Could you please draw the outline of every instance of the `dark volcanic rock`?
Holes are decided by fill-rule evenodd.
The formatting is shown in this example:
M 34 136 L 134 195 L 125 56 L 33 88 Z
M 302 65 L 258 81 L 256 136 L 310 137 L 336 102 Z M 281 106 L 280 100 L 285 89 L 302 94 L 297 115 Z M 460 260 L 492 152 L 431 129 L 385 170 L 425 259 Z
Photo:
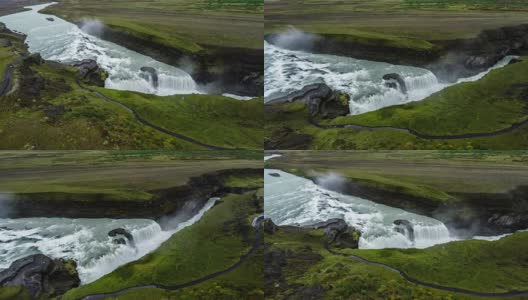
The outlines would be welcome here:
M 52 298 L 63 294 L 67 291 L 80 285 L 80 280 L 76 269 L 76 263 L 73 261 L 68 261 L 61 259 L 52 259 L 41 254 L 37 254 L 20 259 L 12 263 L 10 267 L 0 273 L 0 286 L 23 286 L 29 291 L 34 298 Z
M 401 75 L 394 73 L 384 74 L 383 78 L 386 82 L 386 86 L 396 89 L 399 87 L 400 91 L 405 94 L 407 94 L 407 87 L 405 82 Z
M 528 215 L 525 213 L 516 213 L 498 214 L 498 213 L 491 216 L 487 221 L 487 225 L 500 231 L 501 232 L 511 232 L 519 230 L 523 230 L 528 228 Z
M 271 219 L 268 218 L 264 220 L 264 232 L 268 234 L 274 234 L 278 229 L 278 228 Z
M 107 73 L 102 69 L 99 66 L 95 60 L 90 59 L 86 59 L 81 61 L 75 62 L 72 63 L 72 66 L 78 68 L 81 77 L 84 82 L 90 85 L 104 87 L 105 81 L 107 77 Z
M 152 79 L 152 81 L 153 87 L 157 89 L 159 85 L 159 81 L 158 74 L 157 70 L 151 67 L 141 67 L 141 69 L 139 69 L 143 72 L 149 73 L 149 74 Z
M 119 239 L 114 239 L 112 242 L 115 244 L 121 245 L 125 245 L 127 244 L 125 239 L 123 238 L 117 238 Z
M 54 18 L 50 17 L 47 18 L 45 19 L 52 22 L 55 21 Z
M 124 236 L 129 242 L 133 242 L 134 240 L 134 239 L 131 233 L 125 229 L 121 228 L 116 228 L 118 229 L 114 229 L 107 233 L 111 237 L 116 237 L 120 235 Z
M 280 174 L 276 173 L 270 173 L 267 175 L 274 177 L 281 177 Z
M 342 219 L 331 219 L 326 221 L 307 226 L 305 227 L 316 229 L 323 229 L 325 232 L 327 241 L 333 244 L 337 247 L 344 248 L 358 248 L 359 240 L 361 233 L 357 230 L 349 225 Z
M 415 238 L 413 225 L 410 221 L 406 220 L 395 220 L 393 223 L 397 226 L 394 228 L 397 232 L 402 234 L 407 237 L 413 242 L 414 242 Z
M 310 115 L 314 117 L 316 116 L 329 119 L 347 115 L 350 113 L 347 95 L 343 95 L 343 99 L 340 93 L 334 91 L 324 83 L 317 83 L 305 86 L 301 90 L 293 92 L 286 96 L 277 98 L 272 100 L 267 103 L 268 105 L 292 102 L 303 102 L 308 108 Z

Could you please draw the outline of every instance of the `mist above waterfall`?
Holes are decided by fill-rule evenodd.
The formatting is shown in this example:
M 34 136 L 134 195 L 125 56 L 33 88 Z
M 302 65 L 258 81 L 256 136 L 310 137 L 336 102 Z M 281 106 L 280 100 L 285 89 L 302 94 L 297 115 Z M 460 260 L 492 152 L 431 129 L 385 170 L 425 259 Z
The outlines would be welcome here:
M 6 218 L 11 215 L 12 207 L 13 195 L 10 193 L 1 192 L 0 195 L 0 218 Z
M 344 192 L 344 191 L 346 187 L 347 183 L 346 179 L 342 176 L 336 173 L 330 173 L 320 176 L 315 177 L 315 183 L 323 188 L 333 191 L 338 192 Z
M 277 46 L 285 49 L 296 50 L 303 50 L 307 51 L 311 49 L 314 45 L 314 43 L 320 39 L 320 36 L 313 34 L 304 32 L 299 30 L 292 26 L 290 26 L 287 30 L 273 36 L 270 40 L 271 43 Z
M 104 23 L 97 19 L 88 19 L 84 18 L 81 22 L 80 26 L 79 26 L 82 31 L 94 36 L 101 37 L 104 32 L 105 27 Z

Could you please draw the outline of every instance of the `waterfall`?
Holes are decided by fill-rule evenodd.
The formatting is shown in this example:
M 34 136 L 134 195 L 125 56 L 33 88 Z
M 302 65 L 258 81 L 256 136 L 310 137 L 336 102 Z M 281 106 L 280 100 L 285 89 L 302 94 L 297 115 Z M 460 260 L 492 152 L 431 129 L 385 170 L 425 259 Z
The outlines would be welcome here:
M 438 244 L 446 243 L 457 239 L 451 238 L 448 228 L 443 223 L 439 222 L 434 225 L 422 225 L 418 224 L 413 226 L 415 239 L 415 248 L 426 248 Z
M 186 74 L 172 75 L 168 74 L 160 73 L 158 78 L 159 82 L 159 85 L 157 94 L 162 96 L 176 94 L 196 93 L 197 86 L 195 82 L 190 75 Z

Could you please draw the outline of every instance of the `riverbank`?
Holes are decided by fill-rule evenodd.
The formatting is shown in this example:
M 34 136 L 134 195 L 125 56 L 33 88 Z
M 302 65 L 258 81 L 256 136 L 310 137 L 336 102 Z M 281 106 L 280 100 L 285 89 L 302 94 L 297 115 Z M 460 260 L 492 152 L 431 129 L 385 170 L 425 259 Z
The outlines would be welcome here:
M 528 180 L 525 175 L 527 171 L 525 152 L 491 152 L 469 151 L 465 152 L 431 151 L 351 152 L 297 151 L 279 151 L 283 156 L 266 161 L 265 167 L 278 169 L 310 179 L 328 189 L 417 213 L 436 218 L 444 223 L 452 230 L 459 231 L 463 234 L 490 235 L 528 228 L 528 223 L 523 217 Z M 325 186 L 324 179 L 329 174 L 334 174 L 343 180 L 336 185 Z
M 521 55 L 527 53 L 527 48 L 523 41 L 526 36 L 526 6 L 514 3 L 500 5 L 487 1 L 477 1 L 470 3 L 412 3 L 405 1 L 372 1 L 360 4 L 343 1 L 333 1 L 323 14 L 317 13 L 321 8 L 315 1 L 307 1 L 300 5 L 291 1 L 275 1 L 266 4 L 266 39 L 272 41 L 276 39 L 276 34 L 292 26 L 317 36 L 307 50 L 313 52 L 349 56 L 354 58 L 425 67 L 434 72 L 440 80 L 450 82 L 461 77 L 467 77 L 493 65 L 502 57 L 509 54 Z
M 259 237 L 256 229 L 251 226 L 252 220 L 262 213 L 263 201 L 262 190 L 238 195 L 228 195 L 206 213 L 199 222 L 175 234 L 158 249 L 142 259 L 119 268 L 110 274 L 91 284 L 70 291 L 64 295 L 64 299 L 80 299 L 90 295 L 114 292 L 124 288 L 145 286 L 145 288 L 128 291 L 119 295 L 119 299 L 135 299 L 139 297 L 147 297 L 151 299 L 160 299 L 169 297 L 186 298 L 196 298 L 209 297 L 220 300 L 224 297 L 243 299 L 247 298 L 263 299 L 262 274 L 263 270 L 262 248 L 258 247 L 251 255 L 246 256 Z M 175 290 L 148 287 L 152 284 L 175 286 L 224 270 L 237 263 L 239 259 L 243 261 L 236 268 L 219 276 L 185 288 Z M 133 272 L 134 276 L 127 276 Z
M 357 115 L 328 118 L 316 115 L 309 121 L 308 110 L 302 103 L 293 103 L 265 105 L 266 132 L 265 141 L 265 149 L 319 149 L 323 150 L 354 149 L 360 150 L 367 149 L 437 149 L 454 150 L 489 149 L 496 150 L 523 149 L 527 144 L 526 136 L 528 131 L 527 126 L 515 126 L 527 120 L 527 109 L 524 92 L 528 79 L 526 71 L 527 60 L 525 60 L 493 70 L 477 81 L 460 83 L 446 88 L 420 101 L 386 107 L 378 110 Z
M 320 299 L 353 298 L 387 298 L 391 297 L 441 299 L 449 298 L 464 299 L 475 299 L 479 297 L 417 285 L 408 281 L 398 273 L 378 265 L 373 265 L 329 252 L 325 247 L 326 241 L 324 229 L 317 230 L 288 226 L 281 226 L 272 231 L 266 231 L 265 270 L 265 292 L 275 299 L 289 299 L 294 295 L 303 295 L 304 298 L 313 297 Z M 330 250 L 340 253 L 351 254 L 378 262 L 385 263 L 394 268 L 402 269 L 409 275 L 420 280 L 446 287 L 456 287 L 484 293 L 498 293 L 510 291 L 527 290 L 527 283 L 522 274 L 525 267 L 523 245 L 528 235 L 524 233 L 518 233 L 494 242 L 482 241 L 461 241 L 448 243 L 425 249 L 398 249 L 364 250 L 336 248 L 330 244 Z
M 195 80 L 204 85 L 210 85 L 212 91 L 248 96 L 262 96 L 263 83 L 262 62 L 263 58 L 262 47 L 263 18 L 263 3 L 259 1 L 231 1 L 225 4 L 216 4 L 204 2 L 184 1 L 176 4 L 168 1 L 153 7 L 147 3 L 138 3 L 132 6 L 119 1 L 107 1 L 103 4 L 97 1 L 62 1 L 58 4 L 46 8 L 43 13 L 56 15 L 73 23 L 81 25 L 88 20 L 97 20 L 104 23 L 104 27 L 98 32 L 98 36 L 171 65 L 180 67 L 189 72 Z M 196 26 L 196 20 L 200 20 L 200 26 Z
M 42 60 L 39 56 L 27 57 L 27 50 L 23 43 L 25 37 L 15 34 L 8 29 L 1 27 L 2 39 L 9 41 L 0 47 L 0 70 L 7 70 L 12 65 L 10 71 L 2 72 L 2 86 L 6 86 L 4 97 L 0 100 L 3 108 L 0 112 L 0 137 L 3 142 L 0 148 L 7 149 L 45 150 L 114 149 L 204 149 L 204 147 L 167 133 L 175 133 L 210 146 L 229 149 L 258 149 L 262 148 L 263 118 L 261 113 L 262 99 L 242 101 L 226 97 L 213 95 L 189 95 L 159 96 L 100 88 L 98 92 L 121 103 L 119 105 L 80 87 L 76 81 L 80 74 L 76 68 Z M 100 77 L 98 82 L 88 81 L 81 83 L 93 89 L 97 88 L 94 84 L 105 79 Z M 153 126 L 149 127 L 138 121 L 137 115 Z M 137 114 L 131 113 L 132 108 Z
M 3 198 L 3 217 L 17 218 L 28 217 L 104 218 L 139 218 L 156 219 L 175 212 L 191 202 L 198 211 L 209 198 L 222 196 L 229 193 L 239 193 L 260 187 L 263 181 L 261 155 L 255 152 L 171 152 L 140 151 L 130 152 L 0 152 L 3 178 L 0 187 Z M 32 182 L 30 187 L 26 182 Z

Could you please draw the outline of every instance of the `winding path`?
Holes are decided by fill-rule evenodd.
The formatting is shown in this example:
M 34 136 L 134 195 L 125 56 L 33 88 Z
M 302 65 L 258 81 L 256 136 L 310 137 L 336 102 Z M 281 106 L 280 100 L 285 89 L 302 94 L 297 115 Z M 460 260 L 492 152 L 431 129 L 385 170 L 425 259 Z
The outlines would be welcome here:
M 207 275 L 198 279 L 184 283 L 175 285 L 164 285 L 155 283 L 127 288 L 111 293 L 95 294 L 86 296 L 80 299 L 82 300 L 97 300 L 104 299 L 108 297 L 116 297 L 121 295 L 126 292 L 143 289 L 148 289 L 153 288 L 173 291 L 196 285 L 221 276 L 231 272 L 235 270 L 255 254 L 263 242 L 263 236 L 261 228 L 261 225 L 263 218 L 259 216 L 253 221 L 253 225 L 256 230 L 256 236 L 252 248 L 235 263 L 226 269 L 213 273 Z
M 348 128 L 360 130 L 391 130 L 403 132 L 410 134 L 423 139 L 436 140 L 445 140 L 468 139 L 475 138 L 492 137 L 501 135 L 512 132 L 520 128 L 524 127 L 528 125 L 528 118 L 525 120 L 517 123 L 513 123 L 510 127 L 491 132 L 473 133 L 462 134 L 456 135 L 432 135 L 420 133 L 412 129 L 390 126 L 370 126 L 354 124 L 326 125 L 322 125 L 318 123 L 310 116 L 308 119 L 309 123 L 316 127 L 320 129 L 325 129 Z
M 325 242 L 325 248 L 332 254 L 347 257 L 367 264 L 372 265 L 380 266 L 386 269 L 397 273 L 402 276 L 406 280 L 414 284 L 419 285 L 430 288 L 444 291 L 458 293 L 477 297 L 500 298 L 513 297 L 528 296 L 528 291 L 511 291 L 500 293 L 490 293 L 474 291 L 466 289 L 453 287 L 444 286 L 432 283 L 425 282 L 415 278 L 409 275 L 403 271 L 383 263 L 371 261 L 363 258 L 359 256 L 350 254 L 346 254 L 334 251 L 330 248 L 328 242 Z
M 77 85 L 82 89 L 90 92 L 105 100 L 120 106 L 129 112 L 142 124 L 155 130 L 165 134 L 205 148 L 212 150 L 238 150 L 234 148 L 226 148 L 208 144 L 200 142 L 184 135 L 171 131 L 153 124 L 143 118 L 133 109 L 120 102 L 105 95 L 100 92 L 82 85 L 78 77 L 76 80 Z

